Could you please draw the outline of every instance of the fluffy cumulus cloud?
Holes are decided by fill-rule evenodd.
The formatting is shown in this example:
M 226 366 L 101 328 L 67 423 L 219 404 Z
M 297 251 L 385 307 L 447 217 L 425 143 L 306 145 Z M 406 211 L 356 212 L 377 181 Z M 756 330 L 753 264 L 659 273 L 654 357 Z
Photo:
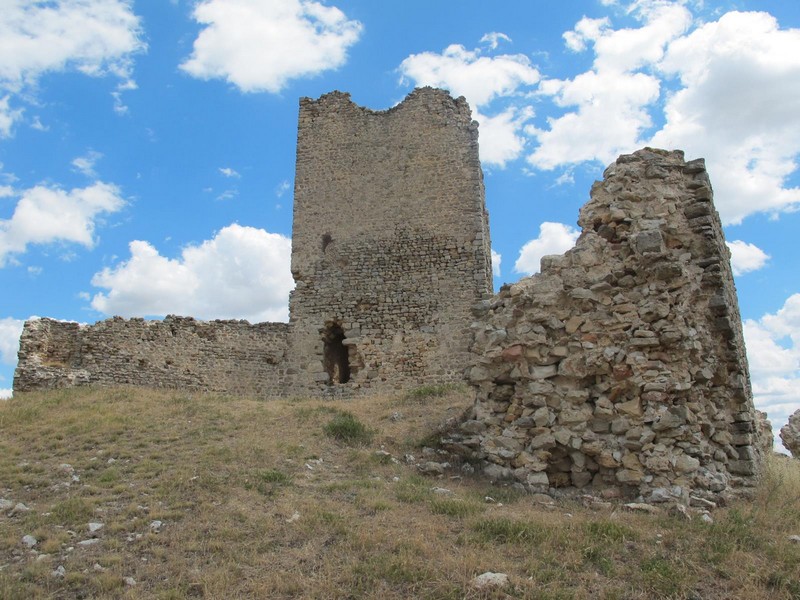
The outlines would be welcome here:
M 579 234 L 578 230 L 565 224 L 552 222 L 543 222 L 540 226 L 540 232 L 538 237 L 527 242 L 522 248 L 514 267 L 516 272 L 530 275 L 539 272 L 541 257 L 549 255 L 562 254 L 574 246 Z
M 734 275 L 740 275 L 760 269 L 766 264 L 770 257 L 763 250 L 752 244 L 739 240 L 736 240 L 726 243 L 731 253 L 731 265 Z
M 773 16 L 759 12 L 729 12 L 713 22 L 707 23 L 671 44 L 659 67 L 664 73 L 679 78 L 681 87 L 668 97 L 665 108 L 666 124 L 653 138 L 652 144 L 683 148 L 695 156 L 705 156 L 715 185 L 717 207 L 725 223 L 737 223 L 750 214 L 757 212 L 775 213 L 800 206 L 800 188 L 786 186 L 787 178 L 797 170 L 800 151 L 800 113 L 797 109 L 797 100 L 800 96 L 800 29 L 782 29 Z M 726 177 L 730 173 L 737 173 L 737 177 Z
M 542 96 L 550 98 L 563 114 L 549 119 L 546 127 L 529 126 L 526 132 L 537 141 L 537 147 L 527 158 L 536 168 L 545 169 L 587 161 L 611 162 L 619 153 L 631 151 L 639 147 L 642 133 L 653 125 L 650 108 L 659 98 L 662 86 L 659 78 L 644 68 L 661 60 L 669 43 L 687 30 L 691 22 L 691 13 L 679 3 L 657 3 L 641 3 L 634 13 L 642 23 L 641 27 L 613 29 L 608 19 L 582 19 L 564 37 L 567 48 L 574 52 L 582 52 L 593 46 L 595 56 L 591 69 L 570 79 L 550 79 L 543 81 L 539 91 Z
M 114 94 L 136 86 L 131 80 L 132 56 L 146 48 L 142 35 L 139 17 L 134 14 L 127 0 L 60 0 L 56 1 L 28 0 L 3 0 L 0 14 L 0 94 L 6 93 L 0 99 L 0 136 L 10 136 L 13 123 L 22 117 L 23 109 L 14 105 L 23 93 L 34 91 L 41 77 L 48 72 L 76 71 L 95 77 L 110 75 L 120 78 L 121 82 Z
M 427 52 L 409 55 L 398 68 L 403 80 L 418 86 L 428 85 L 448 89 L 455 96 L 465 96 L 473 109 L 475 118 L 480 124 L 480 151 L 482 161 L 486 164 L 502 167 L 522 154 L 526 140 L 522 134 L 523 125 L 533 116 L 533 109 L 528 105 L 497 107 L 493 106 L 494 101 L 522 94 L 523 90 L 539 81 L 540 75 L 527 56 L 520 54 L 503 54 L 489 55 L 482 48 L 470 50 L 461 45 L 455 44 L 447 47 L 441 53 Z M 488 44 L 490 50 L 496 49 L 500 41 L 512 42 L 505 34 L 494 32 L 485 35 L 482 41 Z
M 402 76 L 413 81 L 416 86 L 427 85 L 449 89 L 455 96 L 464 96 L 474 109 L 483 106 L 499 96 L 507 96 L 516 92 L 521 86 L 535 84 L 540 78 L 539 72 L 531 63 L 527 56 L 521 54 L 488 56 L 484 55 L 480 49 L 470 50 L 461 45 L 453 44 L 444 49 L 442 53 L 426 52 L 411 55 L 402 62 L 399 69 Z
M 19 346 L 19 341 L 24 321 L 11 318 L 0 318 L 0 363 L 8 365 L 16 365 L 17 361 L 17 354 Z M 0 388 L 0 399 L 7 399 L 12 397 L 12 388 Z M 5 383 L 5 379 L 0 376 L 0 384 Z
M 17 362 L 17 354 L 19 347 L 19 339 L 21 334 L 24 321 L 12 318 L 2 318 L 0 321 L 0 362 L 9 365 L 15 365 Z
M 92 284 L 109 291 L 93 295 L 91 306 L 102 313 L 126 316 L 162 316 L 168 314 L 191 315 L 203 319 L 226 318 L 246 319 L 252 322 L 283 321 L 288 318 L 288 295 L 294 284 L 290 269 L 291 242 L 289 238 L 259 229 L 233 224 L 222 229 L 210 240 L 183 249 L 179 258 L 172 259 L 161 255 L 156 248 L 144 241 L 130 242 L 130 258 L 114 267 L 104 269 L 93 277 Z
M 342 66 L 346 61 L 348 48 L 359 39 L 363 26 L 357 21 L 348 19 L 337 7 L 310 0 L 203 0 L 194 7 L 193 18 L 204 26 L 194 42 L 192 55 L 180 66 L 184 71 L 197 78 L 206 79 L 220 78 L 226 80 L 245 92 L 264 91 L 278 93 L 292 79 L 311 76 Z
M 19 198 L 11 219 L 0 219 L 0 267 L 5 266 L 14 256 L 25 252 L 30 244 L 75 243 L 91 249 L 95 243 L 95 227 L 103 215 L 118 211 L 126 204 L 119 189 L 112 184 L 97 182 L 87 187 L 65 190 L 58 187 L 40 185 L 18 192 Z
M 501 264 L 502 258 L 501 254 L 492 249 L 491 252 L 491 263 L 493 276 L 497 277 L 501 276 Z
M 788 298 L 781 309 L 773 314 L 767 314 L 757 320 L 744 320 L 744 329 L 755 402 L 758 408 L 767 412 L 776 432 L 788 421 L 789 415 L 800 408 L 800 292 Z
M 614 18 L 583 18 L 563 35 L 566 53 L 587 53 L 592 67 L 567 79 L 548 78 L 525 55 L 501 53 L 498 46 L 512 43 L 506 34 L 490 32 L 481 39 L 485 46 L 472 50 L 456 43 L 439 52 L 428 51 L 408 56 L 398 67 L 405 82 L 444 87 L 468 99 L 481 125 L 481 157 L 485 164 L 502 167 L 524 155 L 531 166 L 540 170 L 564 169 L 588 161 L 607 163 L 644 145 L 684 149 L 688 157 L 705 157 L 715 186 L 717 207 L 725 224 L 735 224 L 757 212 L 773 215 L 800 207 L 800 189 L 791 183 L 798 172 L 800 153 L 800 111 L 796 110 L 800 91 L 800 29 L 783 29 L 774 17 L 764 12 L 728 12 L 702 21 L 691 10 L 703 11 L 702 3 L 660 0 L 630 0 L 604 3 L 615 6 L 615 15 L 626 13 L 629 27 L 615 26 Z M 535 116 L 531 108 L 532 97 L 538 104 Z

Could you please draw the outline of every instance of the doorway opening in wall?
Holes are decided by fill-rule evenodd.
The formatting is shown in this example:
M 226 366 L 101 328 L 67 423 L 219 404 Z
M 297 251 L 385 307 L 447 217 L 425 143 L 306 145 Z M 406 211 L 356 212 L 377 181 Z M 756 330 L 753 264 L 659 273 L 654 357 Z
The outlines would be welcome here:
M 345 336 L 342 327 L 336 323 L 328 323 L 323 331 L 323 361 L 324 367 L 329 376 L 329 382 L 332 384 L 340 384 L 347 383 L 350 378 L 350 369 L 348 348 L 343 343 Z

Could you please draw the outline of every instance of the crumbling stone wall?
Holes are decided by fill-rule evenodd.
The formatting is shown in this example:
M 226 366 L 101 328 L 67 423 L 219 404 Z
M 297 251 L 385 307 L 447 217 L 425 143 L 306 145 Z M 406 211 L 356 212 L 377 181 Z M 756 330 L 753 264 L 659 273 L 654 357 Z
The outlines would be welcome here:
M 541 273 L 502 289 L 496 297 L 475 306 L 473 365 L 468 377 L 478 396 L 470 416 L 445 443 L 452 450 L 478 463 L 489 477 L 514 481 L 533 491 L 574 493 L 586 489 L 654 501 L 688 501 L 690 493 L 712 499 L 734 487 L 753 485 L 761 455 L 736 295 L 727 250 L 703 160 L 684 161 L 683 153 L 646 149 L 619 158 L 592 188 L 591 199 L 580 211 L 582 233 L 575 247 L 563 255 L 542 258 Z
M 128 320 L 117 317 L 89 325 L 45 319 L 30 320 L 25 323 L 20 342 L 19 361 L 14 380 L 14 392 L 84 385 L 132 385 L 267 396 L 281 394 L 286 374 L 287 323 L 265 323 L 252 325 L 245 321 L 198 321 L 194 319 L 171 316 L 162 321 Z
M 780 437 L 784 447 L 790 452 L 793 457 L 800 459 L 800 410 L 796 410 L 789 418 L 787 423 L 780 429 Z
M 162 322 L 114 319 L 89 326 L 45 320 L 27 323 L 22 337 L 14 388 L 18 391 L 80 384 L 165 386 L 263 395 L 348 394 L 361 389 L 401 388 L 427 383 L 462 381 L 469 360 L 470 306 L 492 291 L 489 234 L 477 140 L 477 125 L 465 100 L 431 88 L 421 88 L 389 111 L 375 112 L 355 105 L 347 94 L 334 92 L 315 100 L 305 98 L 300 101 L 291 268 L 297 285 L 290 300 L 290 324 L 230 322 L 207 323 L 173 317 Z
M 348 94 L 334 92 L 315 100 L 303 98 L 300 107 L 295 184 L 292 271 L 297 285 L 291 297 L 291 359 L 297 372 L 297 382 L 313 392 L 373 388 L 401 388 L 424 383 L 462 381 L 469 359 L 471 306 L 492 291 L 489 235 L 482 174 L 478 154 L 478 131 L 466 101 L 430 87 L 413 91 L 402 103 L 387 111 L 375 112 L 353 104 Z

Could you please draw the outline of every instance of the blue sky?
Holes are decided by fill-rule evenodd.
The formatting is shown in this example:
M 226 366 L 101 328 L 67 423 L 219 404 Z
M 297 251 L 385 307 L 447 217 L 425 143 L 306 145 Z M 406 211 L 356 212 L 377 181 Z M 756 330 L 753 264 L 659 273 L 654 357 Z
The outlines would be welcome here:
M 173 313 L 212 319 L 284 320 L 287 316 L 292 199 L 298 98 L 339 90 L 350 92 L 355 102 L 373 109 L 391 108 L 417 85 L 437 85 L 467 98 L 480 125 L 480 142 L 496 267 L 495 287 L 536 271 L 541 255 L 564 252 L 575 240 L 578 208 L 588 199 L 590 185 L 616 156 L 646 145 L 684 149 L 688 158 L 706 157 L 732 253 L 757 405 L 767 410 L 777 428 L 800 406 L 800 247 L 795 241 L 800 228 L 800 3 L 764 0 L 527 2 L 326 0 L 156 0 L 0 0 L 0 389 L 9 394 L 22 321 L 35 315 L 90 323 L 112 315 L 158 317 Z

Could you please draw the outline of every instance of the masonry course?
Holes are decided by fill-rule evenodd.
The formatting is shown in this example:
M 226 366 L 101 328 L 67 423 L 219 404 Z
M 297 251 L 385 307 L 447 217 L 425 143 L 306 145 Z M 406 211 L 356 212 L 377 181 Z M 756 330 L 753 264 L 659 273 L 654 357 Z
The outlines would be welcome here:
M 338 92 L 300 101 L 291 271 L 297 284 L 290 297 L 290 323 L 204 322 L 174 315 L 162 321 L 113 318 L 90 326 L 36 319 L 24 325 L 14 392 L 74 385 L 141 385 L 267 396 L 341 395 L 411 388 L 423 384 L 465 382 L 476 392 L 475 406 L 442 442 L 456 460 L 467 461 L 489 477 L 535 492 L 566 494 L 595 490 L 609 495 L 688 503 L 692 496 L 713 501 L 755 485 L 771 434 L 753 405 L 738 306 L 727 250 L 703 160 L 685 161 L 682 152 L 647 149 L 619 157 L 592 188 L 591 199 L 580 211 L 581 235 L 575 247 L 562 256 L 544 257 L 541 272 L 491 295 L 490 239 L 478 149 L 478 131 L 465 100 L 431 88 L 420 88 L 389 111 L 372 111 L 353 104 L 348 94 Z

